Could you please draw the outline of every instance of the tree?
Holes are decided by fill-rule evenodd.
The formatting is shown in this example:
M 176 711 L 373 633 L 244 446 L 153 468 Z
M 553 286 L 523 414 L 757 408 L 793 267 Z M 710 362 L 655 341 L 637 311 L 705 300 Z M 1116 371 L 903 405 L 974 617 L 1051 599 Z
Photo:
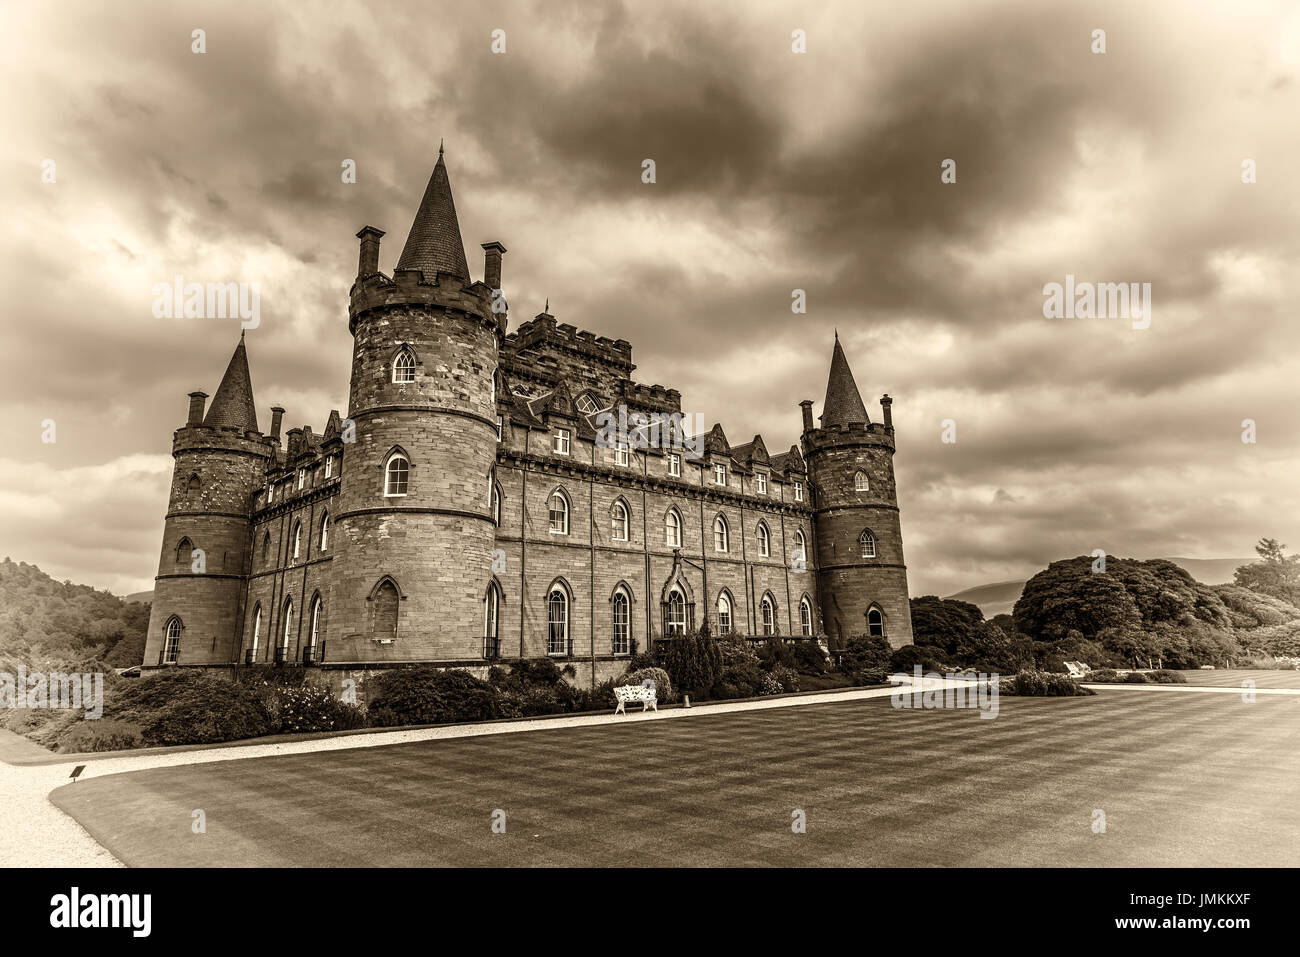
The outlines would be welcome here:
M 985 619 L 978 606 L 961 600 L 943 599 L 933 595 L 912 599 L 910 603 L 914 642 L 919 645 L 931 645 L 950 655 L 955 654 L 960 646 L 969 642 L 982 628 Z
M 1238 567 L 1234 573 L 1234 583 L 1259 593 L 1275 597 L 1300 608 L 1300 555 L 1294 554 L 1288 556 L 1284 554 L 1286 546 L 1271 538 L 1261 538 L 1255 549 L 1261 561 Z

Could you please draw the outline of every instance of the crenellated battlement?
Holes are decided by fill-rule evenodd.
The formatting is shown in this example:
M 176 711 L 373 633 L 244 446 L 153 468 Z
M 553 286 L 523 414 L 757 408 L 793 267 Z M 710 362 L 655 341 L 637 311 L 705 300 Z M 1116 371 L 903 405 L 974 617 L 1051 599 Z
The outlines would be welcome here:
M 458 312 L 488 320 L 504 333 L 505 314 L 492 312 L 492 290 L 482 281 L 469 282 L 449 273 L 437 272 L 431 282 L 424 271 L 414 269 L 403 269 L 394 271 L 393 279 L 379 272 L 360 279 L 352 285 L 349 308 L 349 331 L 355 335 L 357 319 L 363 314 L 373 309 L 392 306 L 437 304 L 450 312 Z
M 623 339 L 616 340 L 584 330 L 580 330 L 568 323 L 557 323 L 554 316 L 544 312 L 533 319 L 521 324 L 515 332 L 506 337 L 506 348 L 521 352 L 548 346 L 576 352 L 585 357 L 625 368 L 629 373 L 633 368 L 631 343 Z
M 853 422 L 845 424 L 821 427 L 805 432 L 804 437 L 805 446 L 808 451 L 838 446 L 843 447 L 863 445 L 884 447 L 892 451 L 895 449 L 894 428 L 878 423 Z

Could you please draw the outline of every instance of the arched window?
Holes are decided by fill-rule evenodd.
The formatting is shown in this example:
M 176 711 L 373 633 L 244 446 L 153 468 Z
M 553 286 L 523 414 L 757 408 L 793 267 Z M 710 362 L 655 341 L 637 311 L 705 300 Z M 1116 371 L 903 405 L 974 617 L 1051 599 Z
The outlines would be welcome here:
M 768 595 L 763 595 L 761 602 L 761 614 L 762 634 L 770 636 L 776 634 L 776 609 L 774 600 Z
M 717 605 L 717 613 L 719 632 L 725 634 L 731 631 L 732 627 L 732 604 L 729 596 L 724 592 L 719 594 Z
M 254 620 L 251 647 L 251 659 L 256 661 L 262 623 L 262 610 L 260 602 L 255 606 L 254 615 Z
M 385 468 L 385 490 L 383 494 L 387 497 L 407 495 L 409 475 L 409 460 L 402 452 L 394 452 L 388 458 Z
M 556 489 L 550 497 L 548 511 L 550 532 L 554 534 L 569 535 L 569 521 L 570 505 L 566 494 L 560 489 Z
M 869 635 L 881 637 L 885 637 L 884 617 L 882 611 L 877 607 L 874 606 L 868 610 L 867 616 Z
M 611 511 L 611 536 L 613 540 L 625 542 L 629 540 L 629 514 L 626 505 L 620 501 L 616 501 Z
M 666 632 L 669 636 L 678 635 L 685 635 L 687 629 L 685 597 L 679 589 L 673 587 L 668 596 L 666 615 Z
M 681 547 L 681 518 L 675 508 L 670 508 L 665 517 L 665 537 L 666 545 L 670 547 Z
M 373 639 L 383 641 L 393 641 L 397 636 L 400 595 L 395 584 L 390 578 L 384 578 L 372 595 L 373 607 Z
M 760 521 L 757 528 L 757 535 L 760 557 L 770 557 L 770 533 L 768 528 L 765 523 Z
M 498 629 L 499 625 L 500 593 L 497 584 L 494 582 L 489 584 L 485 595 L 484 606 L 484 658 L 494 659 L 500 656 L 500 649 Z
M 813 632 L 813 617 L 812 606 L 809 598 L 805 596 L 800 603 L 800 629 L 803 636 L 812 636 Z
M 729 530 L 728 525 L 724 516 L 720 514 L 715 517 L 714 526 L 715 552 L 729 552 Z
M 189 477 L 186 488 L 186 499 L 188 503 L 196 503 L 200 497 L 200 481 L 196 472 Z
M 854 480 L 855 491 L 862 492 L 869 490 L 869 479 L 867 474 L 864 470 L 859 470 L 855 473 Z
M 189 566 L 192 562 L 192 558 L 193 546 L 188 537 L 183 537 L 177 545 L 176 561 L 178 566 Z
M 393 375 L 392 382 L 397 383 L 411 383 L 415 381 L 415 371 L 416 365 L 414 356 L 408 348 L 402 348 L 393 360 Z
M 271 538 L 268 531 L 264 535 L 262 547 L 262 563 L 265 565 L 270 563 L 271 559 Z
M 328 539 L 330 527 L 330 518 L 327 511 L 322 515 L 319 547 L 322 552 L 328 549 Z
M 164 663 L 173 664 L 179 662 L 179 644 L 182 628 L 181 620 L 174 615 L 168 621 L 165 628 Z
M 794 539 L 794 553 L 791 558 L 800 564 L 805 563 L 807 558 L 806 549 L 806 539 L 804 534 L 801 529 L 796 529 Z
M 493 481 L 490 488 L 492 517 L 495 525 L 499 526 L 501 522 L 501 495 L 499 486 Z
M 872 558 L 876 557 L 876 542 L 874 537 L 869 530 L 864 530 L 859 538 L 860 546 L 860 557 L 865 558 Z
M 589 394 L 583 393 L 577 400 L 575 404 L 579 410 L 586 415 L 593 415 L 599 411 L 599 406 Z
M 312 601 L 310 613 L 310 626 L 308 647 L 314 651 L 317 647 L 318 643 L 320 623 L 320 619 L 322 607 L 322 601 L 319 595 L 314 595 Z
M 277 660 L 286 660 L 293 631 L 293 602 L 291 598 L 285 601 L 283 615 L 283 627 L 281 643 L 277 653 Z
M 299 521 L 294 524 L 292 557 L 295 561 L 299 560 L 301 556 L 302 528 L 301 522 Z
M 624 589 L 620 586 L 614 593 L 612 601 L 612 654 L 619 655 L 630 653 L 630 600 Z
M 548 639 L 547 654 L 552 655 L 565 655 L 569 653 L 568 608 L 568 595 L 564 587 L 557 583 L 552 588 L 548 596 L 547 604 L 548 626 Z

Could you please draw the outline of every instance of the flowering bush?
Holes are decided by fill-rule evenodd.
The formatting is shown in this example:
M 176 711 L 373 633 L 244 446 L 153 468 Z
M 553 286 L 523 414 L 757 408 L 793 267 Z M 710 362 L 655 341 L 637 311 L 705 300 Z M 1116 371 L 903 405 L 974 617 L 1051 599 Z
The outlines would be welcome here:
M 762 695 L 772 695 L 784 693 L 784 688 L 778 677 L 772 673 L 767 673 L 763 677 L 759 692 Z
M 282 687 L 277 696 L 279 725 L 282 731 L 292 733 L 343 730 L 364 726 L 364 712 L 358 707 L 341 701 L 325 688 L 311 685 L 296 687 Z

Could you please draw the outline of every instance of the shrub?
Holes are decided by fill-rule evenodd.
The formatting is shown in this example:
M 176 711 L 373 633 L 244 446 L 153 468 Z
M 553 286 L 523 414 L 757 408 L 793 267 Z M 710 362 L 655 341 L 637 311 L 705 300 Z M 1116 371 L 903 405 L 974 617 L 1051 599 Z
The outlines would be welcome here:
M 777 636 L 769 636 L 766 641 L 758 647 L 757 652 L 761 667 L 768 672 L 779 666 L 793 668 L 796 662 L 794 649 Z
M 867 674 L 884 673 L 889 666 L 892 650 L 887 640 L 882 636 L 856 635 L 849 638 L 839 656 L 839 669 L 857 684 L 864 684 L 863 676 Z
M 1145 674 L 1137 672 L 1131 672 L 1124 676 L 1122 683 L 1137 684 L 1147 684 L 1149 682 Z
M 555 661 L 547 657 L 517 660 L 510 663 L 510 677 L 523 682 L 542 685 L 555 685 L 563 679 L 563 673 Z
M 372 723 L 383 726 L 487 720 L 499 716 L 497 689 L 463 670 L 453 669 L 441 670 L 427 664 L 382 673 L 369 684 L 369 704 Z
M 868 669 L 856 672 L 852 677 L 855 684 L 860 686 L 881 685 L 889 684 L 889 675 L 885 670 L 879 669 Z
M 96 720 L 85 720 L 71 726 L 58 740 L 58 751 L 71 753 L 88 753 L 139 748 L 142 742 L 142 729 L 137 725 L 116 719 L 103 718 Z
M 791 693 L 799 691 L 799 675 L 794 669 L 781 666 L 778 666 L 771 671 L 769 676 L 780 683 L 782 692 L 787 693 Z
M 712 697 L 720 699 L 751 697 L 758 694 L 763 680 L 763 674 L 758 657 L 746 642 L 738 640 L 725 640 L 718 643 L 722 662 L 721 673 L 711 692 Z
M 783 693 L 783 686 L 780 680 L 772 673 L 764 674 L 759 693 L 762 695 L 773 695 Z
M 903 645 L 890 654 L 888 666 L 891 673 L 912 673 L 918 664 L 924 671 L 937 671 L 942 669 L 942 665 L 937 662 L 934 656 L 936 650 L 933 646 L 917 645 Z
M 284 687 L 279 692 L 276 703 L 280 729 L 286 732 L 314 732 L 351 729 L 364 725 L 365 713 L 361 708 L 341 701 L 325 688 L 312 685 L 305 685 L 298 687 Z
M 1030 669 L 1026 669 L 1009 678 L 1002 681 L 999 689 L 1001 694 L 1020 696 L 1061 696 L 1066 697 L 1095 695 L 1094 691 L 1081 687 L 1078 682 L 1066 675 Z
M 1088 674 L 1087 679 L 1089 682 L 1100 683 L 1117 683 L 1121 680 L 1117 671 L 1113 669 L 1099 669 L 1093 671 Z
M 1158 670 L 1150 674 L 1150 678 L 1153 683 L 1160 684 L 1172 684 L 1187 683 L 1186 677 L 1179 672 L 1168 670 Z
M 579 690 L 576 711 L 598 711 L 616 708 L 617 704 L 613 691 L 615 684 L 614 679 L 609 679 L 588 690 Z
M 718 679 L 722 670 L 722 660 L 717 640 L 707 636 L 689 635 L 670 639 L 662 653 L 663 668 L 669 676 L 672 683 L 680 692 L 706 696 Z
M 655 683 L 657 701 L 666 703 L 674 699 L 675 692 L 668 674 L 662 668 L 650 667 L 628 672 L 615 681 L 615 686 L 632 685 L 641 685 L 647 678 Z
M 828 669 L 828 661 L 827 656 L 817 641 L 813 639 L 807 639 L 796 642 L 793 646 L 794 666 L 798 672 L 813 675 L 824 675 Z
M 272 717 L 263 699 L 256 691 L 231 681 L 201 675 L 193 682 L 174 682 L 174 698 L 157 711 L 142 711 L 138 701 L 134 710 L 114 715 L 121 718 L 128 713 L 140 715 L 139 722 L 143 728 L 143 740 L 146 745 L 177 745 L 221 742 L 270 734 L 274 726 Z M 151 700 L 156 689 L 151 689 L 147 693 Z

